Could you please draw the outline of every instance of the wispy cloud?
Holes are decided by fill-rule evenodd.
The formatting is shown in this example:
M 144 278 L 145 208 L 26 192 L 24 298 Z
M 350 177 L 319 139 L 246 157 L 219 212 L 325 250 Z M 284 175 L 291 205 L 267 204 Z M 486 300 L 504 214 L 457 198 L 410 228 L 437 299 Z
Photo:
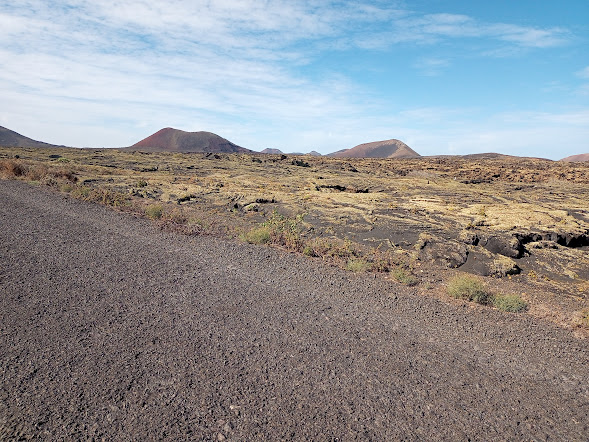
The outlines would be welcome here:
M 426 14 L 405 10 L 393 2 L 364 3 L 344 0 L 169 0 L 54 0 L 8 0 L 0 3 L 0 90 L 6 107 L 0 112 L 1 124 L 16 122 L 32 127 L 70 124 L 71 139 L 49 141 L 81 145 L 93 144 L 92 138 L 100 136 L 100 145 L 121 146 L 167 124 L 188 130 L 217 130 L 225 136 L 236 135 L 234 141 L 251 148 L 278 147 L 293 150 L 304 150 L 300 143 L 313 143 L 313 148 L 326 152 L 367 141 L 356 137 L 388 137 L 392 129 L 418 140 L 410 124 L 424 124 L 436 111 L 427 116 L 426 108 L 404 110 L 400 103 L 380 102 L 375 93 L 335 69 L 313 76 L 305 72 L 328 51 L 335 52 L 359 48 L 370 51 L 385 51 L 397 46 L 426 46 L 442 42 L 486 42 L 485 49 L 543 49 L 565 44 L 570 37 L 567 29 L 530 27 L 506 23 L 489 23 L 459 14 Z M 455 59 L 441 55 L 417 57 L 406 64 L 429 76 L 439 75 L 451 66 Z
M 436 57 L 429 57 L 420 59 L 415 63 L 414 63 L 413 67 L 420 71 L 423 75 L 428 76 L 435 76 L 439 75 L 451 64 L 449 59 L 445 59 Z

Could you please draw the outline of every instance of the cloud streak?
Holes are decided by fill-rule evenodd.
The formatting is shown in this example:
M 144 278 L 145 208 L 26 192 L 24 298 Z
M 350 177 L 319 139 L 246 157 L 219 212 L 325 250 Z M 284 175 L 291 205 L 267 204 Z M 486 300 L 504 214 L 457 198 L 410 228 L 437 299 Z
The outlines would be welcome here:
M 389 100 L 340 71 L 317 67 L 324 54 L 346 54 L 354 48 L 381 54 L 398 47 L 430 47 L 439 43 L 462 44 L 465 38 L 471 45 L 495 49 L 540 50 L 566 44 L 571 39 L 567 29 L 530 27 L 506 23 L 489 23 L 460 14 L 426 14 L 405 10 L 390 2 L 362 3 L 338 0 L 304 0 L 295 2 L 283 0 L 173 0 L 167 1 L 119 0 L 9 0 L 0 4 L 0 88 L 9 111 L 0 111 L 0 124 L 29 127 L 73 124 L 80 128 L 70 139 L 57 140 L 53 133 L 50 141 L 75 145 L 91 144 L 121 146 L 169 124 L 187 130 L 213 130 L 225 136 L 234 135 L 233 141 L 251 148 L 278 147 L 288 150 L 307 150 L 301 143 L 312 143 L 311 147 L 324 153 L 381 136 L 387 138 L 393 129 L 417 139 L 416 128 L 430 119 L 424 109 Z M 454 57 L 420 56 L 407 64 L 428 77 L 440 75 L 454 63 Z

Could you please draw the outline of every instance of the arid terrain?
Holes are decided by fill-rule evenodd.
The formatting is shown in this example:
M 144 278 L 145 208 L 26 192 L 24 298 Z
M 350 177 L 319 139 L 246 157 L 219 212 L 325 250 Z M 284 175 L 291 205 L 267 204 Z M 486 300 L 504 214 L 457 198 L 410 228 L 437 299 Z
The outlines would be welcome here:
M 584 440 L 589 430 L 589 342 L 552 323 L 524 314 L 507 313 L 464 301 L 450 302 L 421 294 L 419 286 L 395 284 L 367 273 L 354 273 L 281 250 L 207 236 L 185 236 L 163 231 L 147 220 L 13 180 L 1 180 L 0 185 L 0 440 L 422 440 Z
M 18 178 L 32 180 L 84 199 L 91 199 L 152 218 L 162 227 L 190 234 L 207 234 L 239 238 L 248 242 L 274 244 L 354 271 L 375 272 L 387 278 L 417 287 L 424 295 L 446 297 L 447 280 L 464 273 L 480 275 L 492 292 L 517 295 L 526 302 L 528 314 L 549 319 L 569 328 L 586 324 L 589 301 L 589 163 L 569 163 L 535 159 L 504 157 L 388 159 L 342 159 L 329 157 L 214 153 L 190 154 L 112 150 L 5 148 L 0 150 L 5 166 L 4 175 L 16 176 L 11 166 L 26 168 Z

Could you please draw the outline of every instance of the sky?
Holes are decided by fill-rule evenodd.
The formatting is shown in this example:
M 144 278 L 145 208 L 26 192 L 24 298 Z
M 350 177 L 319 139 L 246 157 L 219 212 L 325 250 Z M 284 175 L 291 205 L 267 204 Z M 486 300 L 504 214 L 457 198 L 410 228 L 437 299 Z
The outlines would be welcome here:
M 462 154 L 491 152 L 556 159 L 589 151 L 589 1 L 489 0 L 344 1 L 314 0 L 5 0 L 0 3 L 0 125 L 40 141 L 79 147 L 126 147 L 167 126 L 187 131 L 210 131 L 248 149 L 278 148 L 285 152 L 307 152 L 314 150 L 324 154 L 362 143 L 397 138 L 422 155 Z

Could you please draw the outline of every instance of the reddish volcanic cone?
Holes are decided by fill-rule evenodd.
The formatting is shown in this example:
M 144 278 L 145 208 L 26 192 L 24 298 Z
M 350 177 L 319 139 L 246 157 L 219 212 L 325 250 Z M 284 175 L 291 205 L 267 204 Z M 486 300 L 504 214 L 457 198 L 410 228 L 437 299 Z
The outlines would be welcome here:
M 135 144 L 128 149 L 151 151 L 190 152 L 240 153 L 248 153 L 253 151 L 239 146 L 213 133 L 201 131 L 199 132 L 186 132 L 181 130 L 170 128 L 164 128 L 159 131 Z
M 417 158 L 421 156 L 400 140 L 394 139 L 388 140 L 361 144 L 350 149 L 338 151 L 329 155 L 330 156 L 341 158 Z
M 571 162 L 580 162 L 589 161 L 589 153 L 584 153 L 586 154 L 580 154 L 567 157 L 560 160 L 560 161 Z

